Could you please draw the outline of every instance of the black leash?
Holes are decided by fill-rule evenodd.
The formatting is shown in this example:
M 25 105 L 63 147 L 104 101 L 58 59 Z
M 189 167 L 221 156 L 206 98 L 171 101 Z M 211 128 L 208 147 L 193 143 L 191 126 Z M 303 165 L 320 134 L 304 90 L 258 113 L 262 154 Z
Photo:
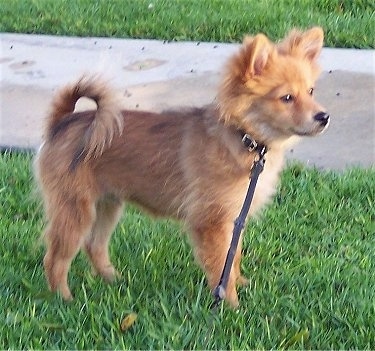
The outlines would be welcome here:
M 225 297 L 226 290 L 230 273 L 233 263 L 234 257 L 236 253 L 241 233 L 245 225 L 247 215 L 249 211 L 254 194 L 257 182 L 260 174 L 264 170 L 265 159 L 264 157 L 267 151 L 267 147 L 256 142 L 247 134 L 243 133 L 242 141 L 245 146 L 250 152 L 257 151 L 259 157 L 254 160 L 251 170 L 250 181 L 246 196 L 241 210 L 239 215 L 234 222 L 234 226 L 232 238 L 219 283 L 213 292 L 214 298 L 214 302 L 212 303 L 211 310 L 216 309 Z

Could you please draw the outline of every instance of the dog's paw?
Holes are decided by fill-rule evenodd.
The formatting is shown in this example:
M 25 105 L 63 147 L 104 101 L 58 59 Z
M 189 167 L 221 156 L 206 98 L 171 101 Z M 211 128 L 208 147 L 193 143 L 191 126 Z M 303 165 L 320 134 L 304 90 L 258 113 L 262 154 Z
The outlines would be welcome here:
M 240 286 L 245 286 L 249 285 L 249 281 L 250 283 L 249 279 L 248 279 L 242 275 L 240 275 L 237 279 L 237 284 Z
M 231 308 L 236 309 L 239 307 L 239 302 L 237 293 L 235 289 L 231 290 L 227 290 L 226 293 L 225 299 L 230 306 Z
M 66 285 L 65 287 L 61 287 L 58 289 L 59 293 L 65 302 L 69 302 L 73 301 L 73 295 L 72 295 L 70 290 Z
M 104 281 L 108 282 L 106 283 L 111 283 L 120 278 L 121 278 L 121 274 L 111 265 L 109 266 L 103 267 L 99 270 L 97 269 L 93 269 L 93 275 L 98 275 L 102 277 Z
M 108 267 L 104 270 L 105 271 L 100 272 L 100 274 L 106 282 L 111 283 L 120 278 L 121 278 L 121 274 L 112 266 Z

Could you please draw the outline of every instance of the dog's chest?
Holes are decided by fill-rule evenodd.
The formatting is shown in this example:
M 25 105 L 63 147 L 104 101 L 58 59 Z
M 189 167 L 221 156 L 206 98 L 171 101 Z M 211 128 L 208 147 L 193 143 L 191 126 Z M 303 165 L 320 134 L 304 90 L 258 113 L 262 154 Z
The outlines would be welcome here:
M 261 174 L 258 180 L 255 191 L 253 200 L 250 211 L 250 215 L 253 215 L 272 199 L 272 196 L 275 194 L 279 178 L 280 172 L 283 166 L 284 160 L 283 153 L 271 153 L 266 155 L 266 161 L 263 172 Z

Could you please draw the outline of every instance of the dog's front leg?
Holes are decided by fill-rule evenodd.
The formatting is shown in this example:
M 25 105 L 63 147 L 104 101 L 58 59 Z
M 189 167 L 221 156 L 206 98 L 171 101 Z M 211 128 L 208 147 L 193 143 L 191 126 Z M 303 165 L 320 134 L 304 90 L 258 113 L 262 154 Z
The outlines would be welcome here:
M 232 233 L 231 227 L 234 225 L 231 223 L 225 223 L 217 221 L 216 223 L 208 219 L 205 224 L 193 226 L 191 236 L 196 258 L 205 272 L 207 277 L 209 287 L 213 290 L 219 283 L 229 247 Z M 231 270 L 225 296 L 225 300 L 234 308 L 238 307 L 239 304 L 236 289 L 236 284 L 241 278 L 239 270 L 241 255 L 241 246 L 240 244 L 235 254 L 234 265 Z

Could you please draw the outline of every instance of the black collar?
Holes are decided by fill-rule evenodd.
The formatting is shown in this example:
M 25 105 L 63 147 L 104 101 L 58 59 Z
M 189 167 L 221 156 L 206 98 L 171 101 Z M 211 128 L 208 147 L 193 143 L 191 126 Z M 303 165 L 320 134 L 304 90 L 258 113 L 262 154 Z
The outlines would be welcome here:
M 249 152 L 257 151 L 260 156 L 264 156 L 264 155 L 267 151 L 267 147 L 263 144 L 259 143 L 248 134 L 246 132 L 242 131 L 240 131 L 240 134 L 242 139 L 242 143 Z

